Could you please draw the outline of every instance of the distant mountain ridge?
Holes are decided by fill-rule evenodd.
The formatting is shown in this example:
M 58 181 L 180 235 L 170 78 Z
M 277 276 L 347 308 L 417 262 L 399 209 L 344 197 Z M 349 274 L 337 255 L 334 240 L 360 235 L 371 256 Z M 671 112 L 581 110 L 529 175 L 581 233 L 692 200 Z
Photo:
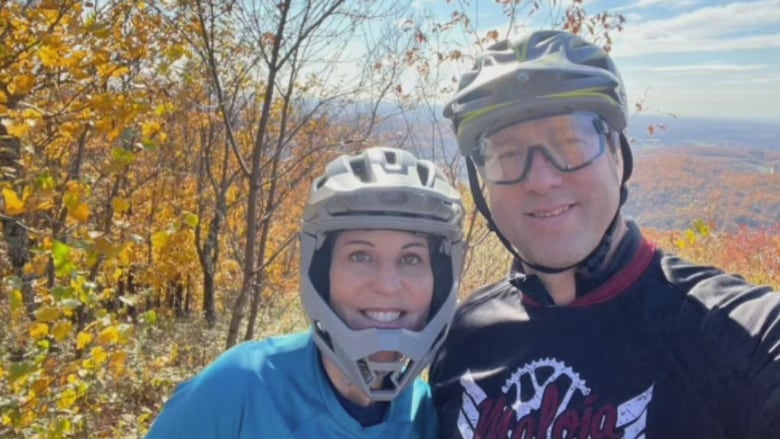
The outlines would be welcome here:
M 774 121 L 714 119 L 645 115 L 632 116 L 629 122 L 629 133 L 634 143 L 639 147 L 650 146 L 716 146 L 732 148 L 765 149 L 780 150 L 780 120 Z M 649 127 L 653 127 L 651 135 Z

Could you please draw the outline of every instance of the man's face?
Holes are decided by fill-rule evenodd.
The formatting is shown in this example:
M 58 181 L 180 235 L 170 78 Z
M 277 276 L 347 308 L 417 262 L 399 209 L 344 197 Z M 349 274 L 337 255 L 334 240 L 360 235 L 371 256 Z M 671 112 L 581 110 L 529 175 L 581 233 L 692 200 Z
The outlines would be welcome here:
M 619 206 L 622 165 L 619 153 L 613 153 L 605 134 L 599 134 L 589 118 L 570 115 L 556 116 L 513 125 L 491 134 L 486 140 L 484 149 L 486 160 L 481 172 L 486 181 L 488 203 L 497 226 L 527 262 L 556 268 L 572 265 L 582 260 L 597 246 Z M 500 184 L 496 181 L 517 181 L 511 184 Z

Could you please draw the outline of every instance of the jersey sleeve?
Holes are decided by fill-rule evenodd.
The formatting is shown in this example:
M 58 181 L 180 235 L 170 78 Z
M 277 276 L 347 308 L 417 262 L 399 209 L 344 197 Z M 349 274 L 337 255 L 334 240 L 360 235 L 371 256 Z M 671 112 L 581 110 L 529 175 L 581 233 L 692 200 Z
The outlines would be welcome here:
M 711 355 L 710 367 L 721 369 L 714 372 L 719 381 L 711 384 L 724 390 L 721 394 L 722 402 L 711 404 L 729 405 L 734 409 L 735 424 L 740 436 L 749 439 L 780 437 L 780 294 L 769 287 L 751 285 L 739 276 L 721 274 L 697 280 L 693 270 L 691 278 L 682 275 L 683 284 L 692 285 L 688 295 L 696 305 L 702 307 L 704 312 L 688 314 L 697 323 L 699 334 L 704 334 L 714 348 Z

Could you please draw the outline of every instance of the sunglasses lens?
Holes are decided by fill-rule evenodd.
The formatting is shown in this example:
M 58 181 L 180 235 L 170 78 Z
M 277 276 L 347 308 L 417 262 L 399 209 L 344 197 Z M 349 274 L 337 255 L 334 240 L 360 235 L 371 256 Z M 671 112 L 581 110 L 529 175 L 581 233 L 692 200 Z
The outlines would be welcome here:
M 522 181 L 526 176 L 530 168 L 536 152 L 542 153 L 559 171 L 569 172 L 579 169 L 589 164 L 604 152 L 605 144 L 606 125 L 600 117 L 591 113 L 573 113 L 565 115 L 549 117 L 516 124 L 500 130 L 482 139 L 477 152 L 478 158 L 477 163 L 484 179 L 497 184 L 510 184 Z

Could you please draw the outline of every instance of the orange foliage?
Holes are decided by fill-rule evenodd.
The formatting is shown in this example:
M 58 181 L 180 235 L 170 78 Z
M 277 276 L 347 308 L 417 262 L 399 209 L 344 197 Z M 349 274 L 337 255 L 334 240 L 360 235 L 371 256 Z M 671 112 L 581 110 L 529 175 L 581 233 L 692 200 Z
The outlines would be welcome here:
M 635 169 L 629 184 L 630 195 L 627 204 L 627 211 L 638 218 L 641 224 L 667 230 L 684 229 L 697 218 L 704 218 L 722 229 L 732 229 L 742 226 L 755 226 L 771 227 L 780 216 L 780 153 L 768 150 L 747 150 L 706 147 L 685 146 L 676 148 L 640 149 L 635 152 Z
M 677 254 L 694 262 L 718 267 L 729 273 L 735 273 L 744 276 L 747 280 L 756 284 L 772 286 L 776 289 L 780 288 L 780 223 L 762 228 L 739 227 L 733 230 L 714 230 L 702 222 L 695 222 L 693 228 L 680 232 L 676 231 L 672 232 L 649 229 L 644 230 L 646 236 L 665 250 Z

